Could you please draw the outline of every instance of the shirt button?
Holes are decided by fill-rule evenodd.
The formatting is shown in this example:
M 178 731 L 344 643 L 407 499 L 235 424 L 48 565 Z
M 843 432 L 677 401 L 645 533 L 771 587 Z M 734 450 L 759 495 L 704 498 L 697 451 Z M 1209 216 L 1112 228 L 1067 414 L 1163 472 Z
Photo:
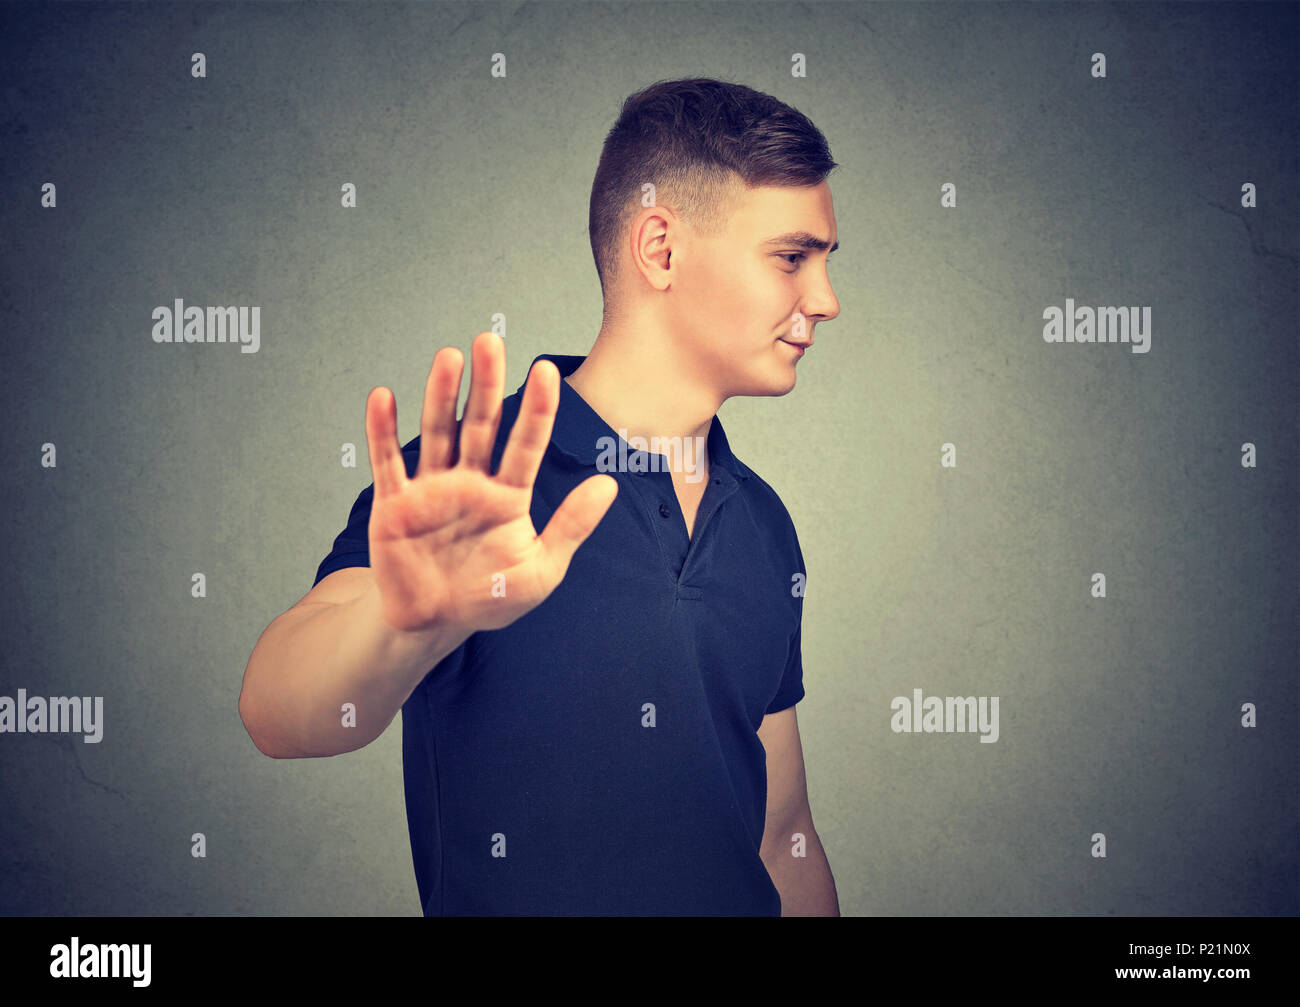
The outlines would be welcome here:
M 666 518 L 670 516 L 671 512 L 669 508 L 665 503 L 661 502 L 659 508 L 660 515 Z

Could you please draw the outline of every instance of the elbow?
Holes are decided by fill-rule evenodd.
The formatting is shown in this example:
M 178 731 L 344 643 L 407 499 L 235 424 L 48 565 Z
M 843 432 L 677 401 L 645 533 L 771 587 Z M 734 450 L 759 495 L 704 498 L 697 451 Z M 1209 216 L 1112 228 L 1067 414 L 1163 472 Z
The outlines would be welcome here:
M 246 680 L 238 698 L 238 711 L 242 725 L 257 750 L 269 758 L 277 759 L 293 757 L 281 748 L 272 743 L 257 716 L 255 705 L 249 698 Z

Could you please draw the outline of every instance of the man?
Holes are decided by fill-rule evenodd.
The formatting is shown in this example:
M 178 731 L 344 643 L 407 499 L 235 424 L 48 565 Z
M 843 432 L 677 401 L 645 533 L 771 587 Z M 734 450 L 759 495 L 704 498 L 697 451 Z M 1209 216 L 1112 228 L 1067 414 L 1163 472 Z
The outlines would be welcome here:
M 373 389 L 366 403 L 366 431 L 374 482 L 360 495 L 307 595 L 266 629 L 250 659 L 240 700 L 241 717 L 260 751 L 275 757 L 312 757 L 354 750 L 377 738 L 401 708 L 407 825 L 425 915 L 839 915 L 834 882 L 809 810 L 795 704 L 803 697 L 801 629 L 804 565 L 794 527 L 776 492 L 734 456 L 715 412 L 731 396 L 789 393 L 816 323 L 839 314 L 825 265 L 838 240 L 826 176 L 835 165 L 820 131 L 796 110 L 752 89 L 707 79 L 659 82 L 629 98 L 606 141 L 592 190 L 589 226 L 605 306 L 602 328 L 587 357 L 541 355 L 518 392 L 503 401 L 504 349 L 491 332 L 473 340 L 470 396 L 459 424 L 456 410 L 464 360 L 454 347 L 436 353 L 426 388 L 420 436 L 398 450 L 395 402 L 387 388 Z

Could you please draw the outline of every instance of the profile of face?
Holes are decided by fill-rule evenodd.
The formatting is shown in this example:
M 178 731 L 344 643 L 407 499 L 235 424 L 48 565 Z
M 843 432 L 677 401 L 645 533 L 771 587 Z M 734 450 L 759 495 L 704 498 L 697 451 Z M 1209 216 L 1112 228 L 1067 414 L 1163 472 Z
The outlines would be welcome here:
M 825 181 L 813 187 L 760 187 L 743 189 L 724 228 L 715 236 L 705 236 L 686 225 L 675 228 L 661 309 L 676 345 L 677 359 L 726 398 L 733 395 L 784 395 L 794 388 L 798 363 L 813 342 L 815 323 L 836 318 L 840 309 L 827 272 L 828 256 L 839 245 L 830 189 Z

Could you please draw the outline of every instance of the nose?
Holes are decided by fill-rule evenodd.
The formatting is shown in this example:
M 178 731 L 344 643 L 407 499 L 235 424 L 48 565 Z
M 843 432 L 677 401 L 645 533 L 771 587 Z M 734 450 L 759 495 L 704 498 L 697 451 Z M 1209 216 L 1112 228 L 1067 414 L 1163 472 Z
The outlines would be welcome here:
M 840 306 L 828 282 L 824 289 L 805 299 L 804 314 L 810 321 L 829 321 L 837 317 L 840 312 Z

